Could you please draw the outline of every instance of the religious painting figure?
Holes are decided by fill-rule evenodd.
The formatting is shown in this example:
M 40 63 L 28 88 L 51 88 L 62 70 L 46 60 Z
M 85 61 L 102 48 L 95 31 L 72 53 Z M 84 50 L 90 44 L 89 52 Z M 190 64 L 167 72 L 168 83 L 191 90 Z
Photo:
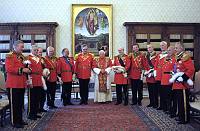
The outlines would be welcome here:
M 98 23 L 98 19 L 95 9 L 90 9 L 88 12 L 87 16 L 86 17 L 86 27 L 90 35 L 94 35 L 97 29 L 99 28 Z

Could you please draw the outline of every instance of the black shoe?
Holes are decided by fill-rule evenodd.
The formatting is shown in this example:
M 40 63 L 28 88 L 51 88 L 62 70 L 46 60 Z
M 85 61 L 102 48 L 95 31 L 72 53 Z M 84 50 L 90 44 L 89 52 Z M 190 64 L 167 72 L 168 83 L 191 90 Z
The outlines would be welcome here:
M 39 110 L 42 112 L 47 112 L 47 110 L 43 109 Z
M 28 125 L 28 123 L 23 121 L 22 120 L 21 125 Z
M 178 118 L 175 118 L 176 121 L 181 121 L 180 118 L 176 117 Z
M 66 104 L 68 105 L 74 105 L 74 104 L 70 102 L 68 103 Z
M 114 104 L 117 105 L 121 104 L 122 103 L 118 102 L 116 103 Z
M 141 101 L 140 103 L 138 103 L 139 106 L 143 106 L 142 105 Z
M 33 116 L 28 116 L 28 119 L 33 120 L 37 120 L 37 118 Z
M 188 122 L 179 121 L 176 123 L 181 124 L 187 124 Z
M 82 101 L 78 104 L 81 105 L 85 103 Z
M 151 107 L 154 106 L 150 104 L 148 105 L 147 106 L 147 107 Z
M 36 118 L 43 118 L 39 115 L 35 115 Z
M 137 103 L 133 103 L 130 105 L 137 105 Z
M 16 128 L 24 128 L 24 125 L 18 124 L 14 124 L 13 127 Z
M 124 106 L 127 106 L 128 104 L 129 103 L 124 103 Z
M 88 105 L 88 102 L 84 102 L 84 105 Z
M 154 105 L 153 108 L 155 108 L 155 109 L 159 107 L 156 105 Z
M 57 106 L 53 105 L 50 107 L 55 108 L 59 108 Z
M 171 113 L 170 118 L 172 118 L 176 117 L 176 115 L 172 115 Z
M 157 110 L 162 110 L 162 108 L 160 107 L 158 107 Z

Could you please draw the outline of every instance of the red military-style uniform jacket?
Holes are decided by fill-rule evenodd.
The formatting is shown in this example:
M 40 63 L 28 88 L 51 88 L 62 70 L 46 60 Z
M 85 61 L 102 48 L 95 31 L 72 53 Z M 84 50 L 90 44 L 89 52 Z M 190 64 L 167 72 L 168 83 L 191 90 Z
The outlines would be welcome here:
M 74 71 L 74 61 L 73 57 L 60 57 L 58 61 L 58 69 L 57 67 L 58 71 L 57 71 L 61 76 L 61 78 L 63 82 L 72 82 L 72 78 Z
M 31 55 L 29 55 L 28 58 L 29 59 L 31 63 L 29 67 L 30 67 L 32 71 L 31 70 L 32 83 L 33 87 L 42 87 L 42 77 L 41 79 L 42 75 L 43 68 L 42 65 L 42 58 L 40 57 L 35 56 Z
M 95 58 L 93 62 L 93 68 L 105 69 L 109 67 L 112 67 L 112 63 L 111 59 L 106 57 L 104 58 L 103 58 L 97 57 L 99 58 Z
M 93 62 L 94 57 L 93 54 L 89 53 L 86 54 L 80 53 L 76 55 L 75 60 L 76 61 L 75 64 L 75 73 L 77 74 L 77 78 L 84 79 L 89 79 L 91 75 L 91 73 Z
M 116 84 L 128 84 L 128 78 L 125 78 L 123 74 L 124 73 L 115 73 L 114 82 Z M 126 71 L 128 71 L 130 67 L 130 60 L 127 54 L 124 54 L 121 59 L 123 60 L 125 67 Z M 120 62 L 119 61 L 119 56 L 115 56 L 114 58 L 114 62 L 113 65 L 116 66 L 121 66 Z
M 57 57 L 54 56 L 50 58 L 49 56 L 46 56 L 44 60 L 45 60 L 45 64 L 46 68 L 48 68 L 50 71 L 50 75 L 48 79 L 49 82 L 56 82 L 57 80 L 57 61 L 58 61 Z
M 168 56 L 164 58 L 164 62 L 162 68 L 162 72 L 161 85 L 171 85 L 171 83 L 169 83 L 169 80 L 172 76 L 172 74 L 174 67 L 175 62 L 175 58 L 176 57 L 172 56 L 169 58 Z
M 130 78 L 133 79 L 140 79 L 141 77 L 142 71 L 144 68 L 145 62 L 145 58 L 143 53 L 139 52 L 134 52 L 136 53 L 130 53 L 129 56 L 131 64 L 130 69 Z
M 9 88 L 24 88 L 28 85 L 26 85 L 27 77 L 26 79 L 26 74 L 22 73 L 22 69 L 25 68 L 25 64 L 24 66 L 23 62 L 25 59 L 25 58 L 22 54 L 18 54 L 14 52 L 12 52 L 8 54 L 6 58 L 5 65 L 6 70 L 7 74 L 6 87 Z
M 149 71 L 149 70 L 154 68 L 157 56 L 156 52 L 154 51 L 148 55 L 146 53 L 145 60 L 145 68 L 144 66 L 145 70 Z M 146 82 L 151 83 L 156 83 L 154 76 L 148 77 L 147 75 L 146 80 Z M 148 59 L 151 61 L 152 65 L 149 64 Z
M 166 52 L 162 52 L 158 54 L 156 60 L 154 68 L 155 71 L 156 69 L 156 75 L 155 80 L 157 81 L 161 81 L 162 75 L 162 67 L 164 62 L 164 58 L 167 56 L 167 52 L 165 51 Z
M 176 63 L 175 61 L 176 72 L 184 72 L 191 80 L 193 76 L 195 71 L 194 65 L 192 61 L 192 59 L 191 59 L 189 54 L 185 52 L 181 52 L 180 54 L 176 55 Z M 185 82 L 174 82 L 173 85 L 173 87 L 171 88 L 176 89 L 187 89 L 189 87 L 187 83 Z

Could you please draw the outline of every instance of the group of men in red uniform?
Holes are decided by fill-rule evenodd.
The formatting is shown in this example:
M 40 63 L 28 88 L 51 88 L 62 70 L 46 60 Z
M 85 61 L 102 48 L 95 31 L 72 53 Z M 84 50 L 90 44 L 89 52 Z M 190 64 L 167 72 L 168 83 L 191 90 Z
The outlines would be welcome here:
M 45 110 L 43 108 L 46 96 L 47 94 L 47 105 L 51 108 L 57 108 L 54 103 L 55 99 L 56 83 L 58 80 L 62 85 L 62 93 L 61 97 L 64 106 L 69 105 L 73 105 L 71 102 L 71 95 L 73 75 L 74 73 L 79 80 L 81 101 L 80 104 L 88 105 L 88 85 L 90 80 L 91 72 L 93 68 L 94 56 L 86 50 L 88 50 L 87 44 L 82 46 L 82 52 L 75 56 L 75 60 L 69 56 L 69 51 L 66 47 L 62 51 L 62 57 L 57 58 L 53 47 L 47 47 L 47 56 L 43 57 L 41 55 L 42 49 L 35 46 L 32 47 L 30 55 L 26 57 L 22 55 L 24 44 L 21 40 L 14 43 L 14 49 L 6 58 L 7 85 L 10 103 L 11 113 L 11 122 L 14 127 L 21 128 L 27 124 L 22 118 L 22 113 L 25 88 L 28 88 L 29 103 L 28 106 L 28 119 L 35 120 L 41 117 L 37 113 Z M 160 110 L 167 111 L 174 117 L 178 115 L 179 123 L 187 123 L 189 120 L 189 109 L 188 94 L 189 90 L 187 83 L 188 79 L 193 77 L 194 71 L 194 65 L 188 53 L 184 52 L 184 47 L 181 43 L 176 43 L 175 48 L 171 46 L 169 48 L 165 40 L 160 43 L 161 52 L 158 55 L 154 50 L 152 45 L 147 45 L 148 52 L 145 54 L 139 51 L 139 45 L 133 45 L 133 52 L 128 55 L 124 53 L 124 48 L 118 48 L 118 55 L 114 57 L 113 67 L 115 66 L 116 70 L 115 70 L 114 82 L 116 85 L 117 101 L 115 105 L 121 104 L 124 96 L 124 106 L 128 105 L 128 84 L 131 83 L 132 95 L 132 105 L 142 105 L 143 93 L 143 76 L 146 76 L 146 81 L 148 86 L 150 102 L 149 106 Z M 183 75 L 179 76 L 172 84 L 168 80 L 172 77 L 172 73 L 183 72 Z M 41 87 L 45 86 L 41 79 L 46 80 L 47 92 Z M 49 70 L 49 73 L 43 71 L 45 68 Z M 29 63 L 25 62 L 29 59 Z M 27 86 L 30 84 L 31 82 L 31 86 Z M 123 88 L 123 94 L 121 93 Z
M 151 44 L 147 45 L 147 50 L 148 50 L 146 54 L 139 51 L 139 45 L 133 45 L 133 52 L 128 55 L 124 54 L 124 49 L 122 48 L 118 49 L 119 55 L 114 57 L 114 66 L 122 66 L 128 74 L 128 77 L 124 76 L 124 72 L 115 72 L 115 78 L 117 97 L 117 101 L 116 105 L 121 104 L 122 102 L 122 88 L 123 86 L 124 98 L 125 101 L 123 105 L 127 105 L 128 101 L 127 92 L 127 86 L 130 80 L 132 92 L 132 105 L 138 104 L 139 106 L 142 104 L 143 94 L 143 76 L 146 76 L 146 80 L 148 87 L 150 103 L 147 107 L 157 108 L 157 110 L 162 110 L 168 114 L 170 114 L 170 118 L 177 117 L 178 124 L 184 124 L 189 122 L 189 99 L 188 101 L 189 93 L 189 85 L 188 80 L 193 78 L 194 72 L 195 72 L 194 65 L 190 56 L 189 52 L 185 52 L 184 47 L 180 42 L 176 43 L 175 47 L 171 46 L 168 46 L 167 42 L 163 41 L 160 44 L 161 53 L 156 54 L 153 47 Z M 180 73 L 182 75 L 178 75 L 176 79 L 172 83 L 170 80 L 176 73 Z
M 168 47 L 168 44 L 164 41 L 163 40 L 160 44 L 161 51 L 160 53 L 156 55 L 156 54 L 153 50 L 153 46 L 151 45 L 147 45 L 148 52 L 146 56 L 146 61 L 147 59 L 146 66 L 143 68 L 146 70 L 144 74 L 145 74 L 149 92 L 150 103 L 147 107 L 153 107 L 159 109 L 157 110 L 162 110 L 166 113 L 170 115 L 171 118 L 178 117 L 176 120 L 177 120 L 179 124 L 184 124 L 189 122 L 189 93 L 188 95 L 190 86 L 189 85 L 188 80 L 193 78 L 194 72 L 195 72 L 194 65 L 190 56 L 189 52 L 184 51 L 184 47 L 185 46 L 180 43 L 179 42 L 175 44 L 175 47 L 171 46 Z M 176 73 L 180 73 L 182 75 L 177 75 L 177 76 L 174 81 L 171 81 L 172 77 L 176 75 Z M 160 96 L 160 99 L 158 99 L 158 96 Z

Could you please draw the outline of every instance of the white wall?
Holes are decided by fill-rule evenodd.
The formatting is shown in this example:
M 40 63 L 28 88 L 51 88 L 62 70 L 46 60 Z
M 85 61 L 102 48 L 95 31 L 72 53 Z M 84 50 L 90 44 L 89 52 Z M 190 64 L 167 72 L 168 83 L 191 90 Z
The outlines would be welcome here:
M 126 31 L 123 25 L 124 22 L 183 22 L 200 23 L 200 0 L 0 0 L 0 23 L 9 22 L 56 22 L 60 25 L 57 29 L 57 55 L 60 55 L 62 48 L 67 47 L 71 50 L 71 4 L 93 4 L 97 3 L 102 4 L 113 4 L 113 40 L 114 54 L 116 54 L 117 48 L 123 44 L 126 45 Z

